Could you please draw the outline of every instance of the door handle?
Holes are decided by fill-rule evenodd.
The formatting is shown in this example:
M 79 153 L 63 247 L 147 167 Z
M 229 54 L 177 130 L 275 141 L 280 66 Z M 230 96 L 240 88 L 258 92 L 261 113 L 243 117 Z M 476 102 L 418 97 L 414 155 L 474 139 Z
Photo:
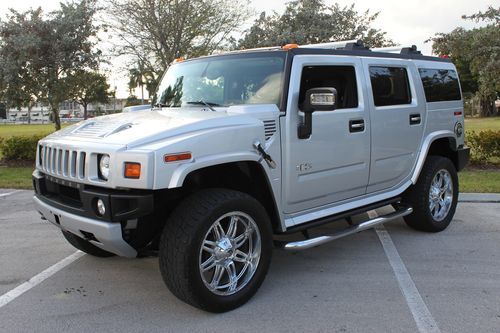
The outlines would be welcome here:
M 363 132 L 365 128 L 365 126 L 364 119 L 359 119 L 355 120 L 350 120 L 349 123 L 349 130 L 351 133 L 356 132 Z
M 409 119 L 410 125 L 414 125 L 422 123 L 421 122 L 421 115 L 419 114 L 410 114 Z

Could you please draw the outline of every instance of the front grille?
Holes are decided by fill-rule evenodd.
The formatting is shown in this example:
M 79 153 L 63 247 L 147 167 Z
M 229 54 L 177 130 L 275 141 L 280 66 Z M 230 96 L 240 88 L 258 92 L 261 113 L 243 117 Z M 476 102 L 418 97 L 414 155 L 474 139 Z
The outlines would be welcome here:
M 86 175 L 85 161 L 87 157 L 86 152 L 61 148 L 39 145 L 39 149 L 38 153 L 39 157 L 38 164 L 42 171 L 48 174 L 56 176 L 60 176 L 71 179 L 84 179 Z

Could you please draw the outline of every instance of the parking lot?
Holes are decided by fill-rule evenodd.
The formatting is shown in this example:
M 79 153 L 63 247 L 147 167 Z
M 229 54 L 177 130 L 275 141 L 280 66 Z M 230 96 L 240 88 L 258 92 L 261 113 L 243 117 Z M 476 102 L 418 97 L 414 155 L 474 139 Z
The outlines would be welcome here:
M 115 257 L 103 259 L 75 253 L 56 228 L 41 220 L 31 203 L 32 191 L 0 191 L 0 332 L 102 331 L 223 332 L 298 332 L 302 331 L 325 332 L 500 332 L 500 203 L 460 202 L 454 220 L 445 232 L 434 234 L 412 231 L 400 219 L 376 230 L 369 230 L 304 252 L 294 253 L 275 249 L 270 271 L 261 289 L 246 305 L 229 313 L 213 314 L 202 312 L 179 301 L 165 288 L 159 272 L 157 258 L 129 259 Z M 19 286 L 69 256 L 73 256 L 45 274 L 46 280 L 28 287 L 24 293 L 11 292 Z

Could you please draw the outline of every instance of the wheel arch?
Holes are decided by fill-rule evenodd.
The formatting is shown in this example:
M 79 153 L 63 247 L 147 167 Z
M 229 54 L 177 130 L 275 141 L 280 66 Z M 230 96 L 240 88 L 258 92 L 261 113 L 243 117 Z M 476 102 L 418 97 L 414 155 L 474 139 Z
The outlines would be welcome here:
M 450 159 L 459 172 L 460 167 L 457 149 L 457 141 L 454 133 L 450 131 L 439 131 L 427 137 L 422 146 L 413 175 L 411 179 L 412 183 L 416 184 L 417 181 L 426 159 L 430 155 L 442 156 Z
M 181 186 L 185 189 L 191 192 L 207 188 L 226 188 L 246 193 L 258 200 L 266 210 L 271 221 L 273 230 L 277 232 L 284 230 L 280 213 L 278 208 L 275 194 L 265 169 L 258 161 L 250 160 L 243 160 L 211 165 L 196 169 L 189 172 L 184 178 Z

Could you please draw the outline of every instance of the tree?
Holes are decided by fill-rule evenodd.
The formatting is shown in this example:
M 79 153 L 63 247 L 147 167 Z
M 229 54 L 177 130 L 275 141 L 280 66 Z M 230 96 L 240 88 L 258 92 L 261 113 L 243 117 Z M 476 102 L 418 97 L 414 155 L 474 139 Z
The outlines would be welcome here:
M 0 58 L 2 62 L 0 77 L 3 97 L 7 100 L 10 107 L 16 107 L 20 110 L 23 106 L 28 108 L 28 123 L 30 123 L 31 117 L 31 110 L 34 105 L 40 98 L 40 91 L 41 89 L 37 71 L 31 66 L 33 54 L 37 51 L 35 47 L 40 41 L 36 33 L 38 28 L 42 21 L 42 12 L 40 8 L 22 13 L 11 11 L 8 21 L 0 23 Z
M 15 103 L 25 103 L 36 95 L 36 100 L 41 100 L 48 103 L 52 111 L 52 117 L 56 129 L 60 129 L 59 104 L 69 97 L 71 91 L 70 78 L 79 71 L 88 70 L 97 70 L 99 64 L 101 52 L 95 49 L 97 41 L 97 33 L 100 28 L 93 20 L 97 10 L 96 0 L 80 0 L 75 2 L 61 3 L 61 8 L 43 17 L 41 9 L 18 12 L 12 10 L 7 22 L 2 23 L 2 52 L 7 53 L 7 60 L 11 59 L 11 63 L 7 62 L 7 75 L 5 79 L 9 86 L 16 87 L 12 91 L 10 98 Z M 33 83 L 35 87 L 28 85 L 29 81 Z
M 275 13 L 269 17 L 264 11 L 239 42 L 238 48 L 248 48 L 272 46 L 278 46 L 290 43 L 307 44 L 346 40 L 362 39 L 366 46 L 373 47 L 389 46 L 393 45 L 392 41 L 386 37 L 386 33 L 370 26 L 377 17 L 379 13 L 371 14 L 368 10 L 362 14 L 357 12 L 354 5 L 340 7 L 337 3 L 331 6 L 325 5 L 323 0 L 297 0 L 289 2 L 283 14 Z
M 139 63 L 148 74 L 146 81 L 146 87 L 150 93 L 154 92 L 157 82 L 163 73 L 175 59 L 182 56 L 187 57 L 194 57 L 209 54 L 222 47 L 224 42 L 245 20 L 249 14 L 245 0 L 108 0 L 110 16 L 112 20 L 111 25 L 116 32 L 118 39 L 115 50 L 118 55 L 126 55 L 134 63 Z
M 111 94 L 108 91 L 110 87 L 107 81 L 106 76 L 99 73 L 79 70 L 66 80 L 67 83 L 71 89 L 68 96 L 75 102 L 84 108 L 84 119 L 87 119 L 88 115 L 88 105 L 92 103 L 108 103 Z
M 433 43 L 433 52 L 437 54 L 450 56 L 452 60 L 455 64 L 460 75 L 462 90 L 467 93 L 475 94 L 478 98 L 480 102 L 480 116 L 490 116 L 496 114 L 494 103 L 500 92 L 500 8 L 489 7 L 486 12 L 479 12 L 470 16 L 462 16 L 463 19 L 472 20 L 477 22 L 481 21 L 487 23 L 485 26 L 476 28 L 469 30 L 459 27 L 448 33 L 439 33 L 430 39 Z

